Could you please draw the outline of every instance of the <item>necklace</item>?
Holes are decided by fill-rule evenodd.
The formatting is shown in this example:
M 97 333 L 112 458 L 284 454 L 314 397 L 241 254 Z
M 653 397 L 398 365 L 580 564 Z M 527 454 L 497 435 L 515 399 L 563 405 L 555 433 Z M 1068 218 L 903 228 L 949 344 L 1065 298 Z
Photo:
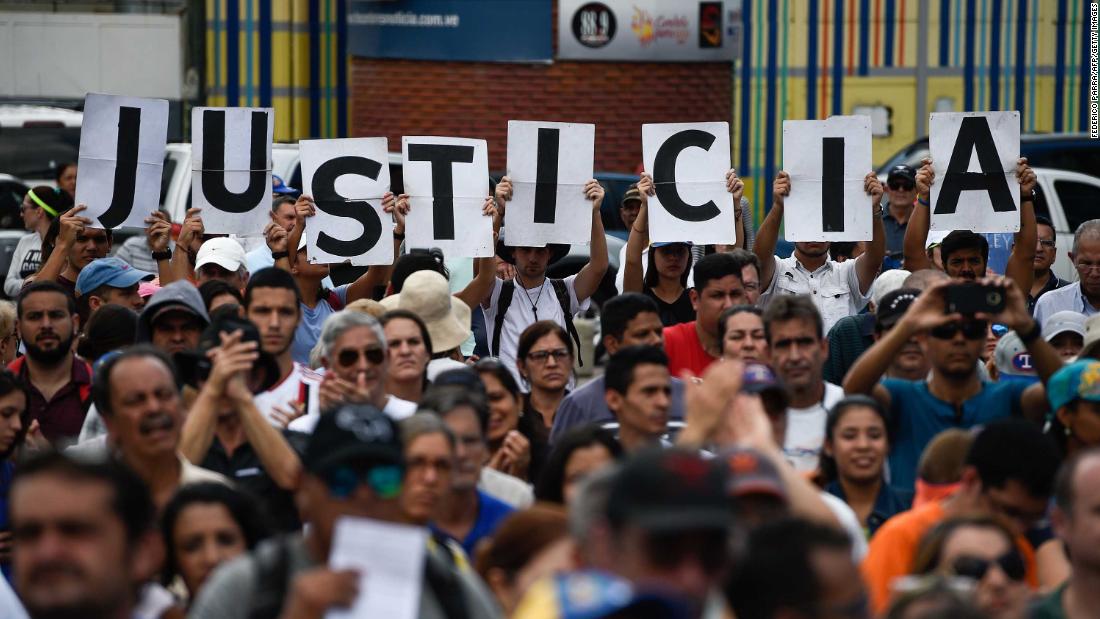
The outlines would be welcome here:
M 517 276 L 520 286 L 531 306 L 532 311 L 534 315 L 535 321 L 539 320 L 537 312 L 537 305 L 545 288 L 546 281 L 545 279 L 540 287 L 539 292 L 535 299 L 532 301 L 529 293 L 526 287 L 523 283 Z

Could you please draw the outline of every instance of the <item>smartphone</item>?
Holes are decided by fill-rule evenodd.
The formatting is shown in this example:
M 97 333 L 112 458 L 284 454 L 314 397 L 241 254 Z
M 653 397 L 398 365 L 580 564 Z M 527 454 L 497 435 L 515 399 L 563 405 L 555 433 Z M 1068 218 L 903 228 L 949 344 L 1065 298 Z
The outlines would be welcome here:
M 300 382 L 299 387 L 298 404 L 302 405 L 302 410 L 308 412 L 310 396 L 310 385 L 304 382 Z
M 972 283 L 960 283 L 946 287 L 944 292 L 946 313 L 953 314 L 974 315 L 978 313 L 997 314 L 1003 311 L 1006 305 L 1006 290 L 1002 287 Z

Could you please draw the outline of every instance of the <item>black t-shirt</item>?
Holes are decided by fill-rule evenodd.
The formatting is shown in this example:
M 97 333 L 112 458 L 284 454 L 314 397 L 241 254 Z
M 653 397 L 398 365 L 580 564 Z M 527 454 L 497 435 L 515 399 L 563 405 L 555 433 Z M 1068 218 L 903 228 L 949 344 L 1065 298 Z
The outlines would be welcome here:
M 689 291 L 686 287 L 673 303 L 666 303 L 647 286 L 643 289 L 645 295 L 654 300 L 657 305 L 662 324 L 667 327 L 682 323 L 690 322 L 696 320 L 696 314 L 690 299 Z
M 201 463 L 201 467 L 221 474 L 233 481 L 236 485 L 262 502 L 263 513 L 269 516 L 271 528 L 278 532 L 291 532 L 300 530 L 301 525 L 294 501 L 293 493 L 279 487 L 271 478 L 263 467 L 258 455 L 247 441 L 235 449 L 231 456 L 227 454 L 222 444 L 215 435 L 210 448 Z M 300 457 L 304 452 L 308 434 L 284 430 L 283 433 L 291 447 Z

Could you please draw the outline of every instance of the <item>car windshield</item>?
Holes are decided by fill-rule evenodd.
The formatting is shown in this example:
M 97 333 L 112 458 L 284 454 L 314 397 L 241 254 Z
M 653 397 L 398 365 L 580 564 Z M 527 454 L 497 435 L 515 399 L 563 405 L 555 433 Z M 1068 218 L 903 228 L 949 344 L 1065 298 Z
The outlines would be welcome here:
M 77 162 L 80 138 L 80 127 L 2 127 L 0 131 L 0 171 L 23 179 L 52 179 L 58 166 L 67 162 Z

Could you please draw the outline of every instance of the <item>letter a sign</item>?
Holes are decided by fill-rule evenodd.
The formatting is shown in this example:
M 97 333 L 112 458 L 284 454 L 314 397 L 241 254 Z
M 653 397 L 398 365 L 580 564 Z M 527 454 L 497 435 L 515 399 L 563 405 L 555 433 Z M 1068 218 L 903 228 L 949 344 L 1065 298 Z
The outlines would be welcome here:
M 1016 163 L 1020 150 L 1020 128 L 1019 111 L 975 113 L 931 113 L 929 142 L 935 175 L 930 197 L 931 208 L 930 231 L 969 230 L 976 232 L 1018 232 L 1020 227 L 1020 198 L 1019 185 L 1015 177 Z

